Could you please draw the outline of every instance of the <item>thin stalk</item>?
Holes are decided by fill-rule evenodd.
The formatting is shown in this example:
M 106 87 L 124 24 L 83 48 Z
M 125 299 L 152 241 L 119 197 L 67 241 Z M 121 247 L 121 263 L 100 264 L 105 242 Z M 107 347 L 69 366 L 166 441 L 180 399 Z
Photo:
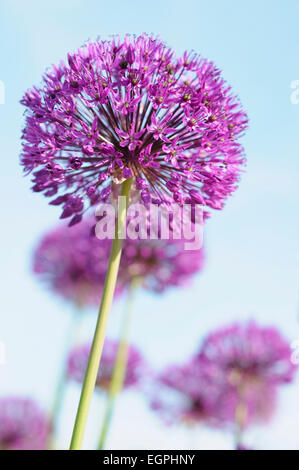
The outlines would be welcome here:
M 126 372 L 128 353 L 128 347 L 129 327 L 131 322 L 133 298 L 136 288 L 137 281 L 133 280 L 130 286 L 127 303 L 124 316 L 122 331 L 112 375 L 108 394 L 104 417 L 101 430 L 98 448 L 100 450 L 104 449 L 105 444 L 108 432 L 110 427 L 115 404 L 116 397 L 122 390 Z
M 236 428 L 234 438 L 235 451 L 236 450 L 242 445 L 243 439 L 243 433 L 247 417 L 248 412 L 246 404 L 239 398 L 239 401 L 236 407 L 235 414 L 235 420 Z
M 61 369 L 60 369 L 53 400 L 50 412 L 50 432 L 48 438 L 47 447 L 52 448 L 58 421 L 60 414 L 62 405 L 64 398 L 66 388 L 67 376 L 67 360 L 69 352 L 75 340 L 79 325 L 81 317 L 81 312 L 78 306 L 76 310 L 71 316 L 71 321 L 69 326 L 67 330 L 67 333 L 64 345 L 63 363 Z
M 125 197 L 126 203 L 120 207 L 115 232 L 115 237 L 112 244 L 108 268 L 105 281 L 97 322 L 85 376 L 83 383 L 72 436 L 70 450 L 77 450 L 81 449 L 85 431 L 89 410 L 94 390 L 99 367 L 102 353 L 106 330 L 107 323 L 115 289 L 122 249 L 122 238 L 126 225 L 126 216 L 130 193 L 132 178 L 123 181 L 122 187 L 121 196 Z

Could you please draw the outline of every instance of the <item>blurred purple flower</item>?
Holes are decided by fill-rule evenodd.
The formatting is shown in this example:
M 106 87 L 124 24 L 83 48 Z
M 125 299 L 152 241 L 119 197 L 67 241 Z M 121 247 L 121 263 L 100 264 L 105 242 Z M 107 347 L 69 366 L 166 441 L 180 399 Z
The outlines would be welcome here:
M 212 333 L 205 339 L 198 355 L 199 366 L 205 373 L 208 381 L 221 390 L 221 398 L 218 413 L 218 419 L 225 421 L 235 423 L 243 429 L 254 421 L 266 420 L 272 416 L 275 406 L 278 386 L 292 381 L 297 367 L 291 361 L 291 355 L 292 351 L 289 343 L 275 327 L 260 327 L 252 321 L 245 325 L 235 324 L 219 329 Z
M 0 399 L 0 449 L 7 450 L 44 450 L 46 447 L 46 443 L 49 431 L 49 423 L 45 415 L 33 400 L 16 397 L 4 397 Z
M 96 382 L 96 386 L 101 389 L 107 391 L 109 387 L 115 363 L 119 344 L 118 342 L 110 339 L 106 339 L 104 345 L 101 363 Z M 83 381 L 87 364 L 91 345 L 90 344 L 86 344 L 75 347 L 70 353 L 68 361 L 68 377 L 77 382 L 82 383 Z M 141 378 L 147 369 L 145 362 L 140 352 L 136 348 L 129 344 L 126 372 L 123 387 L 125 388 L 137 385 Z
M 197 250 L 184 250 L 184 240 L 164 240 L 160 239 L 156 240 L 139 239 L 135 240 L 126 239 L 124 244 L 119 274 L 118 282 L 120 286 L 129 284 L 134 278 L 138 277 L 143 288 L 157 292 L 163 292 L 168 288 L 186 285 L 190 281 L 191 277 L 200 272 L 204 265 L 204 256 L 203 249 Z
M 26 107 L 21 162 L 26 172 L 33 174 L 33 191 L 42 192 L 48 197 L 55 197 L 51 204 L 62 205 L 62 218 L 72 217 L 71 224 L 79 222 L 85 208 L 106 197 L 112 184 L 131 177 L 144 183 L 143 200 L 171 198 L 176 201 L 195 203 L 199 198 L 207 208 L 221 209 L 226 199 L 236 188 L 240 172 L 245 161 L 243 150 L 237 140 L 247 127 L 247 117 L 238 100 L 213 63 L 192 53 L 179 57 L 159 39 L 144 34 L 137 37 L 126 36 L 121 41 L 117 36 L 108 41 L 89 42 L 73 54 L 68 54 L 68 64 L 61 62 L 45 73 L 42 85 L 26 92 L 21 102 Z
M 167 367 L 161 374 L 156 377 L 156 381 L 151 399 L 151 406 L 153 410 L 157 411 L 162 418 L 167 424 L 180 423 L 191 426 L 201 423 L 212 425 L 218 424 L 214 419 L 216 405 L 218 400 L 219 392 L 211 383 L 207 382 L 198 365 L 198 361 L 192 359 L 186 364 L 180 366 L 176 365 Z
M 95 219 L 88 216 L 83 222 L 68 229 L 65 225 L 61 225 L 46 234 L 35 250 L 33 264 L 33 270 L 39 279 L 52 290 L 80 306 L 92 305 L 98 303 L 104 283 L 112 240 L 107 239 L 99 240 L 94 234 Z M 203 249 L 197 250 L 184 250 L 184 240 L 160 240 L 140 239 L 132 240 L 128 238 L 124 240 L 122 256 L 115 295 L 119 295 L 131 282 L 134 278 L 138 277 L 143 288 L 157 292 L 161 292 L 172 286 L 180 286 L 186 284 L 190 278 L 202 269 L 204 264 L 204 256 Z
M 260 327 L 253 322 L 244 325 L 234 324 L 211 333 L 205 340 L 199 353 L 184 365 L 167 367 L 157 378 L 154 391 L 151 395 L 151 406 L 168 422 L 183 422 L 187 424 L 195 424 L 201 421 L 210 426 L 232 426 L 241 432 L 252 423 L 259 421 L 266 421 L 271 418 L 275 409 L 278 387 L 293 380 L 296 368 L 291 361 L 291 346 L 275 327 Z
M 93 235 L 92 231 L 95 223 L 94 218 L 88 218 L 80 224 L 68 229 L 64 224 L 51 231 L 43 237 L 34 254 L 33 267 L 34 272 L 50 289 L 75 303 L 79 306 L 93 305 L 99 302 L 105 279 L 109 259 L 109 255 L 111 244 L 111 240 L 99 240 Z M 116 288 L 116 295 L 120 292 L 120 288 Z

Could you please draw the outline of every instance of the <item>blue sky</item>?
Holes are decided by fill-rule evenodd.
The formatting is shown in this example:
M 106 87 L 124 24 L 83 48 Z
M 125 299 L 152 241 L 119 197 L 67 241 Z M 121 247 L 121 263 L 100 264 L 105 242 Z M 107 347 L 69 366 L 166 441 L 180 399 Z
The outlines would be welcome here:
M 140 293 L 136 301 L 132 341 L 141 347 L 153 367 L 161 367 L 170 362 L 182 361 L 197 348 L 203 336 L 213 328 L 235 320 L 254 318 L 262 324 L 276 324 L 291 340 L 299 339 L 298 311 L 299 297 L 298 272 L 299 268 L 298 235 L 299 106 L 291 103 L 291 81 L 299 79 L 298 36 L 299 3 L 295 0 L 270 0 L 243 2 L 237 0 L 191 1 L 114 1 L 72 0 L 39 2 L 35 0 L 2 0 L 0 21 L 1 57 L 0 79 L 5 85 L 5 104 L 0 106 L 2 158 L 1 199 L 2 203 L 1 258 L 2 263 L 0 340 L 5 343 L 6 363 L 0 367 L 1 396 L 7 393 L 29 394 L 37 398 L 45 407 L 49 406 L 65 335 L 71 318 L 71 307 L 52 297 L 37 284 L 30 271 L 31 252 L 42 233 L 56 224 L 59 214 L 57 208 L 48 206 L 44 197 L 31 193 L 29 178 L 23 178 L 18 161 L 23 114 L 19 101 L 23 92 L 33 84 L 38 84 L 46 67 L 62 59 L 88 39 L 105 38 L 112 34 L 151 32 L 159 35 L 178 52 L 191 49 L 214 60 L 241 99 L 250 119 L 250 129 L 243 141 L 246 148 L 248 164 L 238 190 L 221 213 L 215 214 L 206 227 L 205 236 L 207 264 L 203 273 L 195 279 L 190 288 L 172 291 L 161 297 Z M 111 433 L 109 445 L 114 448 L 197 448 L 230 447 L 230 436 L 203 430 L 192 432 L 176 428 L 167 431 L 158 420 L 148 412 L 142 397 L 129 393 L 121 398 L 117 411 L 118 426 Z M 272 426 L 254 429 L 247 436 L 251 444 L 267 448 L 299 448 L 297 425 L 299 415 L 298 384 L 283 390 L 277 414 Z M 71 386 L 60 430 L 60 445 L 67 445 L 79 391 Z M 97 396 L 93 404 L 95 411 L 90 421 L 86 448 L 92 445 L 92 437 L 103 401 Z M 95 320 L 95 312 L 90 311 L 84 318 L 80 339 L 91 337 Z M 117 304 L 111 316 L 109 335 L 117 336 L 122 304 Z

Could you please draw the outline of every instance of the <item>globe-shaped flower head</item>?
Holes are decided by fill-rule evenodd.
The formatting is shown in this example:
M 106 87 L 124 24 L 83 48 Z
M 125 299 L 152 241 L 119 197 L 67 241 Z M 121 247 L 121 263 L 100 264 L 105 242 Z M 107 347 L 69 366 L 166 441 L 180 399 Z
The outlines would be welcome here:
M 95 235 L 94 229 L 96 221 L 93 217 L 88 216 L 81 223 L 70 228 L 61 225 L 47 233 L 41 240 L 34 252 L 33 265 L 33 270 L 38 279 L 53 292 L 81 307 L 97 304 L 101 295 L 107 269 L 112 240 L 107 239 L 99 240 Z M 170 287 L 184 285 L 198 272 L 204 267 L 204 256 L 203 249 L 197 250 L 185 250 L 185 239 L 176 240 L 172 239 L 167 240 L 162 239 L 152 240 L 138 237 L 135 241 L 129 238 L 124 240 L 121 265 L 115 295 L 120 295 L 137 277 L 140 287 L 157 292 L 161 292 Z
M 33 400 L 16 397 L 4 397 L 0 399 L 0 449 L 7 450 L 41 450 L 45 449 L 49 430 L 49 424 L 45 415 Z
M 192 53 L 185 53 L 179 57 L 159 39 L 144 34 L 138 37 L 126 37 L 122 40 L 116 37 L 108 41 L 89 42 L 75 53 L 68 55 L 68 64 L 62 63 L 45 73 L 41 88 L 33 88 L 25 94 L 21 102 L 26 108 L 26 122 L 23 134 L 22 164 L 28 173 L 33 173 L 33 190 L 54 198 L 50 203 L 56 205 L 62 204 L 62 218 L 72 217 L 71 224 L 81 220 L 84 209 L 100 200 L 107 200 L 113 186 L 133 176 L 135 188 L 144 202 L 171 199 L 179 203 L 199 203 L 214 209 L 221 209 L 226 198 L 234 191 L 244 161 L 243 150 L 237 140 L 247 126 L 247 118 L 237 99 L 213 63 Z
M 154 391 L 154 398 L 151 399 L 151 406 L 162 418 L 168 424 L 179 423 L 191 426 L 203 423 L 210 425 L 215 425 L 219 423 L 214 419 L 216 412 L 218 402 L 219 392 L 217 388 L 207 381 L 199 366 L 198 361 L 193 358 L 186 363 L 187 364 L 170 366 L 157 376 Z
M 139 239 L 135 240 L 127 239 L 124 243 L 122 257 L 122 261 L 119 272 L 118 284 L 120 288 L 129 285 L 136 277 L 141 287 L 151 291 L 160 293 L 169 288 L 183 286 L 189 283 L 192 277 L 201 271 L 204 265 L 204 252 L 203 248 L 196 250 L 185 250 L 185 240 L 171 240 L 159 239 L 155 240 Z
M 199 353 L 198 358 L 201 369 L 204 369 L 210 381 L 221 390 L 221 398 L 218 417 L 222 420 L 236 421 L 240 428 L 245 428 L 252 422 L 270 418 L 275 407 L 278 386 L 292 381 L 296 367 L 291 361 L 291 349 L 289 343 L 275 327 L 259 327 L 254 321 L 244 325 L 237 323 L 217 330 L 209 335 L 205 340 Z
M 119 345 L 118 342 L 110 339 L 106 339 L 104 345 L 101 365 L 97 375 L 96 386 L 104 391 L 108 391 L 114 368 Z M 145 362 L 140 352 L 133 346 L 129 344 L 128 348 L 127 365 L 124 380 L 123 387 L 126 388 L 137 385 L 146 370 Z M 90 344 L 84 344 L 76 347 L 71 352 L 68 361 L 68 377 L 77 382 L 82 383 L 87 365 L 90 349 Z
M 68 228 L 62 225 L 49 232 L 43 237 L 34 254 L 33 267 L 34 272 L 41 281 L 52 291 L 73 302 L 79 307 L 97 304 L 100 298 L 104 283 L 109 259 L 109 254 L 111 246 L 111 240 L 105 239 L 100 241 L 92 234 L 92 230 L 95 223 L 94 219 L 89 217 L 84 220 L 81 224 Z M 116 294 L 120 293 L 120 288 L 116 288 Z

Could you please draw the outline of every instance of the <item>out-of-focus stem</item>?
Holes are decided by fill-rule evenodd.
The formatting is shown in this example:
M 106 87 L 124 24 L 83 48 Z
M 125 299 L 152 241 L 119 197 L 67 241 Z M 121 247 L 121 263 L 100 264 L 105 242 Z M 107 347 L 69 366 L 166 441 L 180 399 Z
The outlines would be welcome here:
M 246 423 L 247 417 L 248 412 L 246 404 L 239 398 L 239 401 L 236 407 L 235 414 L 235 422 L 236 426 L 235 437 L 235 448 L 236 450 L 242 445 L 243 431 Z M 240 397 L 240 393 L 239 396 Z

